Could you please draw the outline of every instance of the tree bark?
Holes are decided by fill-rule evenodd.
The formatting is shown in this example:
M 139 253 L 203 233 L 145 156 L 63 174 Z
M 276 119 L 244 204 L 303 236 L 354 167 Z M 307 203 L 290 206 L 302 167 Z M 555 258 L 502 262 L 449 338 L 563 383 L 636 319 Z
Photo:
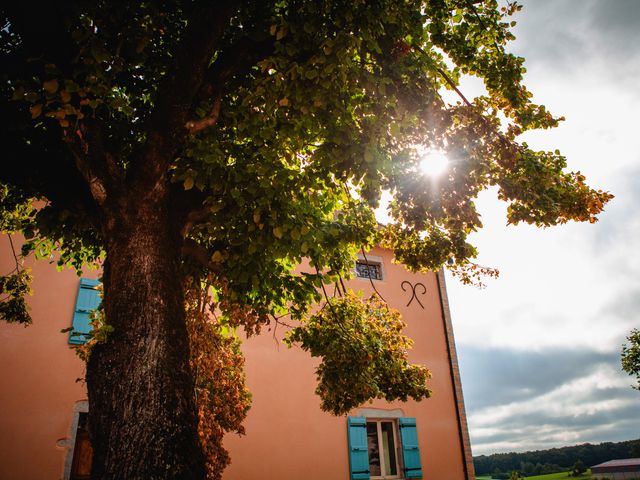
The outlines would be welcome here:
M 94 347 L 87 366 L 87 381 L 90 407 L 89 424 L 94 453 L 92 479 L 204 479 L 204 459 L 198 440 L 193 378 L 189 368 L 189 347 L 184 315 L 182 277 L 180 273 L 181 228 L 172 221 L 168 201 L 140 200 L 109 221 L 106 259 L 104 271 L 104 306 L 107 323 L 114 328 L 106 342 Z

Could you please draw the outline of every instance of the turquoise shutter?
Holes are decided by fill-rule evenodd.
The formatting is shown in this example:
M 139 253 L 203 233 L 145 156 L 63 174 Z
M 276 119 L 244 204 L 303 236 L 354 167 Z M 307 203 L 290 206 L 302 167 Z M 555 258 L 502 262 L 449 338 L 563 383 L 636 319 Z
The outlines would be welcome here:
M 418 439 L 415 418 L 400 418 L 399 423 L 401 438 L 404 469 L 404 478 L 423 478 L 420 457 L 420 453 L 418 445 Z
M 88 339 L 88 335 L 91 331 L 91 327 L 89 321 L 89 313 L 99 307 L 101 300 L 99 293 L 96 287 L 100 281 L 81 278 L 73 317 L 72 328 L 69 338 L 69 343 L 77 345 L 84 344 Z
M 368 445 L 366 425 L 366 417 L 348 417 L 348 431 L 349 453 L 350 475 L 350 480 L 370 480 L 369 466 Z

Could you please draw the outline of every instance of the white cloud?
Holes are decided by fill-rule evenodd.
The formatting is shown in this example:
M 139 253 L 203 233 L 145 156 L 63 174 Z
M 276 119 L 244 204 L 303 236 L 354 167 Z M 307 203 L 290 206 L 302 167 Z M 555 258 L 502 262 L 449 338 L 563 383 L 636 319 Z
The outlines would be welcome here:
M 604 434 L 610 436 L 612 423 L 626 420 L 619 418 L 619 412 L 631 412 L 635 409 L 640 413 L 634 393 L 627 389 L 627 384 L 610 365 L 600 365 L 593 373 L 561 385 L 545 394 L 498 406 L 487 407 L 469 416 L 469 420 L 474 448 L 474 454 L 481 454 L 501 450 L 525 450 L 537 448 L 547 448 L 597 440 L 600 435 L 600 441 L 609 440 Z M 629 426 L 633 428 L 640 428 L 640 420 L 636 417 Z M 609 396 L 611 391 L 629 392 L 625 395 Z
M 499 268 L 502 276 L 481 291 L 447 280 L 457 342 L 460 346 L 463 387 L 465 379 L 465 348 L 508 349 L 521 352 L 575 349 L 616 356 L 627 332 L 640 324 L 640 155 L 637 117 L 640 110 L 640 92 L 635 88 L 640 71 L 640 2 L 631 0 L 607 1 L 561 1 L 523 1 L 525 9 L 518 19 L 516 52 L 527 58 L 526 83 L 539 103 L 545 104 L 553 113 L 568 118 L 555 130 L 528 133 L 522 137 L 535 149 L 560 150 L 568 159 L 570 169 L 584 172 L 592 186 L 611 191 L 616 195 L 596 225 L 573 224 L 541 231 L 529 226 L 505 227 L 505 206 L 498 203 L 491 191 L 482 195 L 478 203 L 485 228 L 472 237 L 472 242 L 479 247 L 481 264 Z M 613 362 L 585 376 L 581 373 L 550 391 L 546 385 L 532 386 L 529 399 L 500 404 L 500 398 L 487 407 L 469 413 L 474 453 L 557 446 L 586 441 L 625 440 L 640 432 L 640 410 L 627 379 Z

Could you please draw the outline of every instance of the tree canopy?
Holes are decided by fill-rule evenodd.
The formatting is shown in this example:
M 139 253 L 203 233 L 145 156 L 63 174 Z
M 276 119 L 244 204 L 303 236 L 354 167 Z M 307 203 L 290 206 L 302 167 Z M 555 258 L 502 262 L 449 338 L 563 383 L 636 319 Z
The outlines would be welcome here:
M 621 358 L 622 369 L 631 376 L 635 375 L 637 384 L 631 387 L 640 391 L 640 330 L 634 328 L 627 337 L 629 344 L 623 344 Z
M 476 474 L 483 475 L 494 473 L 495 471 L 508 472 L 515 470 L 521 470 L 526 476 L 541 475 L 569 471 L 578 460 L 587 467 L 618 458 L 629 458 L 637 456 L 637 452 L 640 447 L 640 439 L 619 442 L 605 442 L 597 444 L 588 443 L 536 451 L 499 453 L 488 455 L 474 456 L 474 465 Z M 529 471 L 532 465 L 534 471 Z
M 193 400 L 181 402 L 193 383 L 186 352 L 185 284 L 211 287 L 224 329 L 242 326 L 250 334 L 285 314 L 303 323 L 290 338 L 324 358 L 319 393 L 330 391 L 328 372 L 344 363 L 344 349 L 331 343 L 344 323 L 360 329 L 363 312 L 374 305 L 349 294 L 325 311 L 325 322 L 307 314 L 322 298 L 321 287 L 349 275 L 355 252 L 378 244 L 394 250 L 395 258 L 414 270 L 435 270 L 444 265 L 467 283 L 491 271 L 473 264 L 476 251 L 467 236 L 482 226 L 474 201 L 480 192 L 492 186 L 508 205 L 508 222 L 551 226 L 572 220 L 594 222 L 611 195 L 589 187 L 580 172 L 568 172 L 561 153 L 534 151 L 517 139 L 525 130 L 555 127 L 561 120 L 533 101 L 523 82 L 523 60 L 507 51 L 515 2 L 500 8 L 495 0 L 371 1 L 173 1 L 153 2 L 13 2 L 0 6 L 4 27 L 0 32 L 2 135 L 5 163 L 0 174 L 1 227 L 4 232 L 21 232 L 27 240 L 16 258 L 16 270 L 2 278 L 0 313 L 6 321 L 30 322 L 24 298 L 30 280 L 18 257 L 58 254 L 61 267 L 103 263 L 105 320 L 114 329 L 91 353 L 87 376 L 92 412 L 90 416 L 96 479 L 117 471 L 163 479 L 149 452 L 116 465 L 129 441 L 117 409 L 99 418 L 117 392 L 110 372 L 121 368 L 125 342 L 132 342 L 146 359 L 179 364 L 180 387 L 159 373 L 158 385 L 138 392 L 140 409 L 154 410 L 160 430 L 162 413 L 178 404 L 187 423 L 195 421 Z M 399 340 L 402 348 L 390 354 L 406 384 L 392 377 L 379 384 L 360 385 L 350 404 L 336 390 L 322 400 L 329 410 L 342 412 L 371 397 L 402 398 L 429 394 L 423 384 L 427 374 L 406 362 L 406 345 L 391 312 L 370 333 Z M 174 476 L 202 474 L 195 452 L 190 467 L 175 467 L 191 450 L 176 451 L 182 441 L 166 442 L 163 461 L 174 466 Z M 424 151 L 442 151 L 449 159 L 445 173 L 430 180 L 419 172 Z M 468 100 L 457 86 L 463 74 L 482 78 L 487 94 Z M 391 224 L 378 225 L 374 213 L 384 192 L 389 192 Z M 131 392 L 145 373 L 141 368 L 129 364 Z M 166 349 L 151 350 L 151 331 L 166 343 Z M 168 385 L 177 392 L 174 399 L 160 399 L 160 391 Z M 307 258 L 311 269 L 302 275 L 293 269 Z M 191 427 L 170 434 L 194 440 Z M 442 96 L 449 89 L 461 99 L 450 104 Z

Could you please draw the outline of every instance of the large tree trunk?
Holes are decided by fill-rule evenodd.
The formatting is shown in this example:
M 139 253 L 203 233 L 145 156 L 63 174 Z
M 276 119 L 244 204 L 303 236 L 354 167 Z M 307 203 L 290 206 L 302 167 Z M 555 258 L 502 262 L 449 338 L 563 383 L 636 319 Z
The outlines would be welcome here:
M 179 261 L 181 244 L 178 227 L 171 220 L 167 202 L 140 202 L 111 221 L 104 274 L 104 304 L 107 323 L 114 328 L 106 343 L 97 345 L 92 352 L 87 369 L 87 379 L 90 409 L 89 423 L 94 453 L 92 479 L 200 479 L 204 477 L 204 459 L 198 441 L 193 379 L 188 364 L 189 348 L 184 316 L 183 295 Z

